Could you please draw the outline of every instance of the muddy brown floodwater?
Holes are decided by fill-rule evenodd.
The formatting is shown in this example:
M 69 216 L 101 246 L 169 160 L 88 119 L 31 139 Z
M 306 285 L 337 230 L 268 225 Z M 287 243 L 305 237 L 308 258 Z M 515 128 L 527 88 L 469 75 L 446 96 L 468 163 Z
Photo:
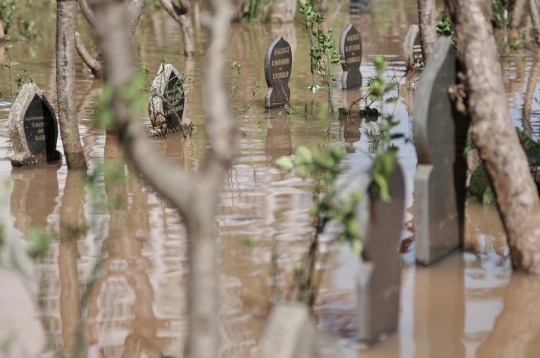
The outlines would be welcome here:
M 11 152 L 7 126 L 10 104 L 0 106 L 0 179 L 11 184 L 3 196 L 3 219 L 14 242 L 27 240 L 33 227 L 41 227 L 57 238 L 35 269 L 37 313 L 31 311 L 31 302 L 13 271 L 0 270 L 0 337 L 24 346 L 26 353 L 20 356 L 67 354 L 73 349 L 80 299 L 96 260 L 103 259 L 97 277 L 85 299 L 87 320 L 85 335 L 89 357 L 180 356 L 186 331 L 185 290 L 188 266 L 185 228 L 176 211 L 137 176 L 129 172 L 114 138 L 106 135 L 95 122 L 95 101 L 101 86 L 77 58 L 77 102 L 82 143 L 92 172 L 106 160 L 103 175 L 97 176 L 94 190 L 63 166 L 29 170 L 12 168 L 8 159 Z M 274 244 L 280 273 L 276 278 L 285 296 L 293 261 L 306 253 L 309 234 L 311 193 L 303 181 L 281 174 L 274 166 L 275 158 L 291 154 L 298 145 L 351 145 L 346 158 L 353 176 L 370 163 L 365 151 L 372 151 L 377 145 L 377 137 L 370 134 L 362 120 L 339 121 L 336 114 L 330 121 L 317 113 L 326 108 L 326 91 L 320 90 L 313 101 L 315 116 L 304 116 L 304 108 L 312 104 L 307 38 L 298 18 L 296 25 L 234 25 L 231 32 L 229 62 L 238 61 L 242 66 L 241 82 L 230 111 L 236 113 L 249 105 L 256 80 L 264 84 L 263 61 L 266 48 L 277 34 L 283 36 L 292 46 L 293 64 L 290 88 L 297 114 L 288 118 L 264 111 L 264 86 L 258 91 L 252 109 L 236 118 L 241 131 L 240 152 L 224 183 L 220 211 L 215 224 L 219 233 L 222 340 L 223 357 L 256 357 L 262 331 L 271 306 L 266 288 L 274 284 L 269 269 Z M 482 205 L 471 198 L 467 207 L 466 252 L 458 252 L 430 268 L 414 266 L 414 242 L 403 255 L 400 331 L 370 350 L 359 350 L 355 342 L 355 279 L 359 264 L 346 247 L 334 247 L 328 262 L 315 312 L 325 357 L 540 357 L 540 279 L 512 272 L 504 233 L 496 208 Z M 395 140 L 407 182 L 407 206 L 411 206 L 416 159 L 412 135 L 412 108 L 415 82 L 405 77 L 402 43 L 410 25 L 417 22 L 416 1 L 392 0 L 374 3 L 371 15 L 349 16 L 347 3 L 332 2 L 327 19 L 337 38 L 349 22 L 360 29 L 364 47 L 362 69 L 364 81 L 375 72 L 371 62 L 376 54 L 384 54 L 391 65 L 387 73 L 400 81 L 399 101 L 387 109 L 402 120 L 395 132 L 405 133 L 405 139 Z M 162 54 L 181 71 L 204 69 L 205 32 L 195 20 L 196 56 L 192 61 L 184 58 L 179 26 L 164 12 L 146 7 L 133 41 L 140 62 L 156 74 Z M 538 140 L 540 119 L 538 93 L 539 53 L 520 51 L 517 55 L 501 57 L 511 114 L 516 126 L 530 130 Z M 16 43 L 11 52 L 14 59 L 22 65 L 55 104 L 54 8 L 31 8 L 40 29 L 41 40 Z M 199 128 L 191 139 L 171 138 L 153 140 L 173 164 L 195 171 L 200 167 L 206 149 L 204 105 L 202 99 L 202 82 L 195 82 L 187 102 L 186 114 Z M 342 92 L 337 80 L 331 97 L 338 108 L 360 97 L 358 91 Z M 88 230 L 65 236 L 67 224 L 80 225 L 87 222 Z M 251 254 L 241 241 L 250 235 L 260 242 Z M 9 93 L 6 69 L 0 69 L 0 92 Z M 81 16 L 78 25 L 86 44 L 90 44 L 89 30 Z M 402 239 L 411 239 L 412 233 L 404 229 Z M 144 112 L 142 121 L 148 126 L 150 121 Z

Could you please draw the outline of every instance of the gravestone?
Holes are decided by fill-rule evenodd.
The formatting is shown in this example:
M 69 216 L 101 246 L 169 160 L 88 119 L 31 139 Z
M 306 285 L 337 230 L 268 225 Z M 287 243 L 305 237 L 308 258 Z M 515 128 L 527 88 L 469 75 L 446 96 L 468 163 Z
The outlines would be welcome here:
M 404 226 L 405 204 L 405 183 L 402 171 L 399 165 L 387 180 L 392 199 L 391 202 L 385 202 L 370 192 L 369 199 L 360 204 L 360 213 L 363 209 L 369 211 L 369 217 L 360 220 L 362 226 L 365 226 L 365 239 L 361 266 L 358 281 L 358 306 L 359 320 L 358 337 L 361 342 L 370 345 L 385 339 L 398 328 L 400 298 L 401 276 L 400 258 L 398 250 L 402 231 Z
M 362 76 L 360 70 L 362 55 L 362 43 L 359 31 L 350 23 L 345 29 L 341 37 L 339 51 L 340 49 L 341 59 L 346 62 L 342 64 L 343 71 L 342 80 L 342 88 L 345 89 L 357 88 L 362 86 Z
M 466 119 L 455 111 L 448 93 L 449 87 L 456 83 L 456 57 L 450 40 L 441 36 L 436 42 L 433 54 L 418 84 L 414 105 L 414 139 L 418 160 L 415 182 L 414 207 L 414 218 L 416 258 L 419 263 L 428 265 L 447 255 L 461 246 L 463 234 L 465 197 L 466 163 L 463 154 L 467 133 L 468 124 Z
M 14 166 L 25 166 L 57 161 L 61 159 L 61 153 L 56 150 L 58 134 L 58 123 L 54 111 L 40 89 L 33 83 L 28 83 L 23 85 L 10 111 L 8 124 L 10 137 L 14 153 L 11 158 L 11 164 Z
M 265 97 L 265 109 L 281 107 L 290 102 L 290 91 L 288 84 L 291 75 L 292 67 L 292 53 L 291 48 L 288 42 L 284 40 L 281 36 L 277 36 L 267 50 L 264 62 L 264 66 L 265 76 L 268 87 Z
M 181 131 L 180 123 L 185 126 L 189 124 L 189 120 L 183 118 L 185 106 L 185 93 L 181 75 L 172 64 L 161 64 L 157 74 L 151 85 L 152 97 L 149 107 L 150 120 L 154 130 L 157 134 L 164 135 L 168 133 Z
M 417 25 L 411 25 L 408 33 L 405 38 L 404 45 L 404 53 L 406 65 L 407 70 L 415 69 L 419 69 L 424 67 L 424 62 L 421 48 L 419 26 Z
M 371 9 L 371 0 L 350 0 L 350 14 L 362 14 L 369 13 Z
M 290 118 L 286 117 L 283 117 L 269 120 L 270 127 L 267 130 L 267 134 L 265 142 L 265 155 L 269 166 L 273 165 L 276 159 L 280 158 L 282 156 L 288 156 L 292 155 L 292 142 L 290 129 L 288 128 Z
M 297 304 L 283 305 L 274 307 L 269 318 L 261 343 L 260 350 L 260 358 L 316 358 L 320 357 L 317 333 L 308 309 L 305 305 Z

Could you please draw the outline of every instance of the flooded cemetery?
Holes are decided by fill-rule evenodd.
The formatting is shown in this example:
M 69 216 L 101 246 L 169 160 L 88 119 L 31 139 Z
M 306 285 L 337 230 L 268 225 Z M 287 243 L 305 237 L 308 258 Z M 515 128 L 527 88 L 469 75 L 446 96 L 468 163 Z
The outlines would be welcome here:
M 417 0 L 347 0 L 246 2 L 225 37 L 219 27 L 218 1 L 190 1 L 187 16 L 175 2 L 130 0 L 124 48 L 107 37 L 114 1 L 81 1 L 78 7 L 73 87 L 66 78 L 71 60 L 57 55 L 57 3 L 37 0 L 0 0 L 0 20 L 7 39 L 0 43 L 0 214 L 0 357 L 213 357 L 197 349 L 216 340 L 221 357 L 344 357 L 540 357 L 540 278 L 513 268 L 511 250 L 497 201 L 498 185 L 492 185 L 488 173 L 492 167 L 484 164 L 468 138 L 469 120 L 451 96 L 461 75 L 453 38 L 447 37 L 443 2 L 436 2 L 438 35 L 428 62 L 423 60 Z M 540 154 L 540 56 L 526 7 L 515 29 L 493 29 L 512 126 L 517 128 L 536 183 Z M 220 305 L 214 321 L 204 322 L 192 312 Z M 226 40 L 223 72 L 211 65 Z M 196 260 L 215 251 L 218 255 L 205 267 Z M 80 141 L 81 153 L 66 153 L 66 147 Z M 193 27 L 192 44 L 187 40 L 186 15 Z M 236 128 L 220 124 L 220 118 L 230 116 Z M 196 293 L 218 287 L 217 297 Z M 74 95 L 74 104 L 66 105 L 62 96 Z M 134 59 L 119 52 L 132 47 Z M 135 79 L 118 91 L 126 76 Z M 265 2 L 265 11 L 248 7 Z M 213 234 L 214 251 L 206 247 Z M 65 116 L 76 118 L 69 128 Z

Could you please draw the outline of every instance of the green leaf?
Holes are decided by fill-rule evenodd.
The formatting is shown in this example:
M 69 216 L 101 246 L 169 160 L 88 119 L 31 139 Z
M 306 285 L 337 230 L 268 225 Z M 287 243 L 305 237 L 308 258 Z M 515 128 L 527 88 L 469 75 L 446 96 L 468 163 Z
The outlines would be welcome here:
M 296 153 L 296 158 L 299 163 L 311 163 L 313 160 L 313 155 L 311 150 L 305 146 L 299 146 L 296 150 L 295 155 Z
M 275 163 L 278 168 L 279 169 L 284 172 L 289 172 L 293 169 L 294 165 L 293 161 L 287 156 L 282 156 L 275 161 Z

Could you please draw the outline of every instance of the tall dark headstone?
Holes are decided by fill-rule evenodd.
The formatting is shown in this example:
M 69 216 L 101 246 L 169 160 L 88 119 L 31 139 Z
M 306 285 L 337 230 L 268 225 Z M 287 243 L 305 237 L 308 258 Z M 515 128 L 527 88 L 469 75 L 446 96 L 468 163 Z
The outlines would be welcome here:
M 290 91 L 288 84 L 291 75 L 292 67 L 292 54 L 291 47 L 288 42 L 284 40 L 281 36 L 278 36 L 272 43 L 267 50 L 264 62 L 264 66 L 265 76 L 268 87 L 265 98 L 265 109 L 281 107 L 290 102 Z
M 350 14 L 362 14 L 369 13 L 371 10 L 371 0 L 350 0 Z
M 350 23 L 345 29 L 341 37 L 339 51 L 340 49 L 341 59 L 346 62 L 342 64 L 343 71 L 342 80 L 342 88 L 345 89 L 357 88 L 362 86 L 362 76 L 360 70 L 362 55 L 362 43 L 359 31 Z
M 392 198 L 391 202 L 385 202 L 370 192 L 368 203 L 363 203 L 365 210 L 369 210 L 369 217 L 364 224 L 366 228 L 364 248 L 362 254 L 362 262 L 358 282 L 358 298 L 359 320 L 358 337 L 361 342 L 371 345 L 384 339 L 397 330 L 399 314 L 401 278 L 400 258 L 398 249 L 404 224 L 405 204 L 405 184 L 402 171 L 398 164 L 395 171 L 388 179 L 389 190 Z
M 299 304 L 292 304 L 290 305 L 280 305 L 273 308 L 270 316 L 261 342 L 260 352 L 260 358 L 318 358 L 320 355 L 317 333 L 309 311 L 306 306 Z
M 290 118 L 286 117 L 283 117 L 269 120 L 270 128 L 267 129 L 267 134 L 265 142 L 265 155 L 269 166 L 273 165 L 276 159 L 280 158 L 282 156 L 288 156 L 292 155 L 292 142 L 290 129 L 288 128 Z
M 10 137 L 14 153 L 11 158 L 11 162 L 13 166 L 24 166 L 57 161 L 61 159 L 61 154 L 56 149 L 58 134 L 58 123 L 54 111 L 40 89 L 33 83 L 28 83 L 22 87 L 11 109 L 9 117 L 9 129 Z
M 456 57 L 450 40 L 441 36 L 436 42 L 433 54 L 425 69 L 419 82 L 414 104 L 414 139 L 418 160 L 415 182 L 414 223 L 415 232 L 416 258 L 419 263 L 428 265 L 449 254 L 462 245 L 464 218 L 466 165 L 463 155 L 467 133 L 468 124 L 466 119 L 455 111 L 448 93 L 449 87 L 456 83 Z
M 150 119 L 154 130 L 159 134 L 164 135 L 170 132 L 176 132 L 180 130 L 180 122 L 184 123 L 183 115 L 185 107 L 185 93 L 184 86 L 181 75 L 171 64 L 162 65 L 160 67 L 151 87 L 152 97 L 149 108 Z

